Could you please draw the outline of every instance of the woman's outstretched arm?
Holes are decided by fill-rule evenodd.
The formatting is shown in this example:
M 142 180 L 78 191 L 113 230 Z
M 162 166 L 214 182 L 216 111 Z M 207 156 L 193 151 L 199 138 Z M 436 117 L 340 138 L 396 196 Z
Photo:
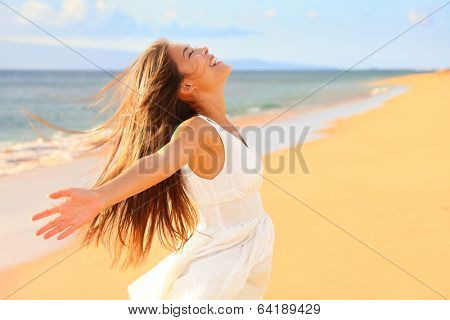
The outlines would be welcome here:
M 66 237 L 93 219 L 104 209 L 147 189 L 169 177 L 187 163 L 200 152 L 206 148 L 215 149 L 212 139 L 201 134 L 200 128 L 205 125 L 201 118 L 194 117 L 183 122 L 176 130 L 171 141 L 155 153 L 140 159 L 116 177 L 103 185 L 94 189 L 72 188 L 56 191 L 48 196 L 53 199 L 63 197 L 70 198 L 65 202 L 40 212 L 32 216 L 32 220 L 37 220 L 57 213 L 61 215 L 36 231 L 37 236 L 46 232 L 43 239 L 47 239 L 58 233 L 63 232 L 56 238 L 60 240 Z
M 179 126 L 174 134 L 173 139 L 158 151 L 140 159 L 116 177 L 103 185 L 92 190 L 97 194 L 104 207 L 108 207 L 145 190 L 168 178 L 188 162 L 190 157 L 195 155 L 198 149 L 199 141 L 196 132 L 198 132 L 196 125 L 196 119 L 194 118 L 186 121 Z

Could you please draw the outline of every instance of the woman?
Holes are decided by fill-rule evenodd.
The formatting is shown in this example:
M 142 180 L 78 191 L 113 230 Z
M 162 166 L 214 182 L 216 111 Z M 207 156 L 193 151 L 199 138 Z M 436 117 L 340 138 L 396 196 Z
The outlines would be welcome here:
M 254 148 L 246 144 L 240 134 L 227 118 L 224 91 L 224 85 L 232 68 L 216 59 L 206 48 L 196 48 L 159 38 L 123 72 L 99 93 L 103 99 L 112 87 L 112 99 L 102 111 L 119 100 L 119 108 L 109 120 L 86 133 L 104 133 L 110 128 L 110 134 L 100 145 L 110 142 L 112 150 L 109 160 L 92 189 L 72 188 L 60 190 L 48 196 L 53 199 L 65 197 L 67 201 L 32 216 L 36 220 L 59 213 L 58 217 L 38 230 L 37 235 L 43 234 L 46 239 L 58 234 L 58 239 L 63 239 L 85 225 L 89 225 L 83 244 L 113 237 L 114 265 L 123 252 L 127 254 L 124 266 L 141 264 L 148 255 L 155 232 L 164 245 L 175 251 L 130 285 L 127 290 L 131 299 L 262 299 L 270 280 L 274 235 L 274 228 L 271 218 L 263 209 L 259 192 L 262 181 L 262 161 Z

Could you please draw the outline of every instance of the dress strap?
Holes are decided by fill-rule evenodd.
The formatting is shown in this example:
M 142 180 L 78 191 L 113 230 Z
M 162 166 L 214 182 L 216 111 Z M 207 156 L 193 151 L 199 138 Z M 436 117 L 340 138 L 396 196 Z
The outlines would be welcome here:
M 215 125 L 216 123 L 210 119 L 210 118 L 206 116 L 201 114 L 197 114 L 197 117 L 199 117 Z
M 196 115 L 209 123 L 215 128 L 219 135 L 222 141 L 224 146 L 226 146 L 224 136 L 222 136 L 222 128 L 216 122 L 208 117 L 201 114 Z
M 249 148 L 248 144 L 247 143 L 242 137 L 239 131 L 238 130 L 239 136 L 239 138 L 221 126 L 215 121 L 212 119 L 200 114 L 198 114 L 198 116 L 208 121 L 215 126 L 216 129 L 220 132 L 225 132 L 227 137 L 225 140 L 228 138 L 228 135 L 232 136 L 233 139 L 237 139 L 241 145 L 242 146 L 246 146 L 244 147 Z
M 206 120 L 209 120 L 209 118 L 201 114 L 197 114 L 197 117 L 199 117 Z

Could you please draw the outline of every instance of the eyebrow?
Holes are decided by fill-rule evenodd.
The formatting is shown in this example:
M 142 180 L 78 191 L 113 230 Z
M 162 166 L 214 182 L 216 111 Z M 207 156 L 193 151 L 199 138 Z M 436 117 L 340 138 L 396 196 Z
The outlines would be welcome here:
M 183 51 L 183 57 L 186 59 L 184 55 L 185 55 L 185 52 L 188 48 L 188 46 L 186 46 Z

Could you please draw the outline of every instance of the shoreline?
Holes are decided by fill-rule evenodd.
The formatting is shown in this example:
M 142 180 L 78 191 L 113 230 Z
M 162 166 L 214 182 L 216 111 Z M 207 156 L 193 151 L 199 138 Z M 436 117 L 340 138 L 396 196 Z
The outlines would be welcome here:
M 2 252 L 28 251 L 27 258 L 8 258 L 3 259 L 10 262 L 0 265 L 0 272 L 5 269 L 29 262 L 69 246 L 70 236 L 65 242 L 49 240 L 43 241 L 39 238 L 34 237 L 35 226 L 45 222 L 36 223 L 24 220 L 24 217 L 14 217 L 14 211 L 27 212 L 37 212 L 56 203 L 55 201 L 45 198 L 45 194 L 66 186 L 88 187 L 94 180 L 94 176 L 100 173 L 101 165 L 101 151 L 82 156 L 65 163 L 60 163 L 52 166 L 42 167 L 12 175 L 0 176 L 0 184 L 8 185 L 13 187 L 3 195 L 4 199 L 0 209 L 7 214 L 0 221 L 5 225 L 21 225 L 20 233 L 24 235 L 14 249 L 0 246 Z M 236 126 L 244 129 L 249 128 L 257 129 L 257 136 L 243 137 L 263 156 L 284 149 L 292 147 L 291 143 L 299 140 L 300 124 L 310 121 L 312 130 L 311 134 L 304 142 L 320 137 L 319 132 L 331 125 L 330 121 L 337 120 L 344 115 L 338 111 L 348 109 L 355 113 L 367 103 L 372 107 L 377 107 L 377 102 L 389 99 L 390 95 L 378 94 L 365 99 L 354 99 L 350 102 L 336 104 L 318 109 L 298 107 L 289 110 L 265 129 L 261 130 L 258 127 L 284 110 L 274 109 L 263 114 L 251 115 L 232 119 Z M 15 196 L 22 181 L 43 181 L 45 177 L 58 175 L 43 187 L 37 195 L 30 187 L 28 192 L 30 195 L 28 201 L 35 205 L 17 205 L 8 203 L 7 199 Z M 281 138 L 277 135 L 272 135 L 266 131 L 272 129 L 275 125 L 285 133 Z M 293 142 L 287 139 L 287 132 L 296 130 Z M 19 230 L 14 230 L 6 234 L 4 243 L 8 242 L 7 236 L 13 236 L 13 232 Z M 23 248 L 31 243 L 32 252 Z M 270 140 L 261 139 L 265 135 L 269 136 Z M 71 172 L 66 179 L 66 172 Z M 4 257 L 9 255 L 4 253 Z
M 271 182 L 263 184 L 262 193 L 271 198 L 265 198 L 264 205 L 272 214 L 277 231 L 272 281 L 265 299 L 276 299 L 391 300 L 431 300 L 442 299 L 450 295 L 450 284 L 447 280 L 450 263 L 450 256 L 448 252 L 450 221 L 449 209 L 450 172 L 448 168 L 450 129 L 448 125 L 450 93 L 450 70 L 397 77 L 383 80 L 379 83 L 407 86 L 408 91 L 385 102 L 378 107 L 335 122 L 323 131 L 325 138 L 311 141 L 296 150 L 302 153 L 310 171 L 304 172 L 302 167 L 295 165 L 295 173 L 289 167 L 280 172 L 267 172 L 266 179 Z M 272 154 L 266 158 L 267 163 L 277 163 L 287 156 L 287 149 Z
M 289 114 L 291 110 L 286 113 L 284 118 L 275 120 L 270 127 L 261 127 L 257 124 L 249 133 L 256 129 L 256 135 L 247 137 L 249 143 L 254 145 L 259 153 L 264 156 L 272 153 L 291 148 L 301 143 L 306 143 L 317 139 L 326 138 L 327 129 L 333 126 L 335 122 L 345 119 L 381 106 L 388 101 L 407 92 L 408 88 L 405 86 L 393 86 L 384 92 L 364 99 L 355 99 L 345 103 L 333 105 L 332 107 L 326 107 L 304 111 L 300 109 L 294 110 Z M 274 131 L 274 127 L 282 130 Z
M 62 136 L 61 132 L 56 131 L 50 140 L 45 140 L 41 137 L 28 141 L 7 145 L 3 141 L 3 145 L 0 149 L 0 161 L 5 167 L 0 169 L 0 179 L 7 176 L 11 176 L 44 168 L 52 167 L 71 163 L 78 160 L 98 156 L 101 150 L 97 150 L 93 152 L 86 152 L 86 147 L 96 143 L 91 139 L 73 134 L 68 136 Z M 351 97 L 318 104 L 295 105 L 294 107 L 287 105 L 282 107 L 263 110 L 253 113 L 233 115 L 228 117 L 239 127 L 257 126 L 274 119 L 274 124 L 295 118 L 304 117 L 310 114 L 324 114 L 327 119 L 326 112 L 332 112 L 332 109 L 339 108 L 346 109 L 347 107 L 355 104 L 364 103 L 395 89 L 395 86 L 387 87 L 384 85 L 378 85 L 371 81 L 366 84 L 374 87 L 366 94 L 361 94 Z M 8 158 L 8 154 L 18 153 L 19 160 Z M 18 163 L 11 166 L 6 164 L 18 161 Z M 53 150 L 46 154 L 45 150 Z M 39 155 L 40 150 L 45 152 Z M 272 151 L 268 151 L 263 154 L 271 152 Z M 322 127 L 326 127 L 325 123 Z
M 327 127 L 319 130 L 320 138 L 311 140 L 301 147 L 311 171 L 307 175 L 298 168 L 293 172 L 265 173 L 266 177 L 327 216 L 369 243 L 420 278 L 442 291 L 450 291 L 450 287 L 440 281 L 450 266 L 450 255 L 443 255 L 450 225 L 448 214 L 450 203 L 445 204 L 444 192 L 448 187 L 445 176 L 446 160 L 443 138 L 450 138 L 450 134 L 443 123 L 448 115 L 446 85 L 450 84 L 450 72 L 435 72 L 384 79 L 380 83 L 404 86 L 408 89 L 372 108 L 327 123 Z M 406 298 L 435 299 L 436 295 L 349 238 L 328 224 L 270 183 L 264 182 L 262 190 L 264 206 L 273 218 L 277 233 L 272 281 L 265 299 L 353 299 Z M 126 299 L 126 285 L 149 269 L 169 253 L 158 244 L 145 264 L 140 268 L 122 273 L 109 267 L 110 257 L 104 249 L 84 249 L 76 253 L 38 280 L 11 297 L 15 299 L 122 299 Z M 1 294 L 6 295 L 76 249 L 81 239 L 72 238 L 63 248 L 27 262 L 0 270 Z M 278 161 L 294 148 L 278 148 L 264 157 L 265 161 Z M 431 99 L 433 112 L 422 112 L 421 106 L 427 107 Z M 417 155 L 417 143 L 426 148 L 425 154 Z M 30 207 L 36 206 L 42 196 L 38 195 Z M 62 178 L 59 183 L 70 184 L 67 179 Z M 441 143 L 426 143 L 432 138 Z M 4 201 L 15 197 L 12 192 Z M 429 167 L 433 170 L 419 170 Z M 425 191 L 433 188 L 431 193 Z

